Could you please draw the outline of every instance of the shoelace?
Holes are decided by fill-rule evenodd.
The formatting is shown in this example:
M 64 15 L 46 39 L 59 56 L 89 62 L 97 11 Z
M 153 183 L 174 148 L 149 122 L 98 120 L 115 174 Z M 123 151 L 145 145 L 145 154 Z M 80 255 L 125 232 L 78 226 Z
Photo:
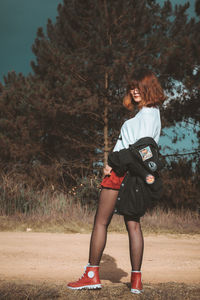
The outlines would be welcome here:
M 88 263 L 84 268 L 85 271 L 84 272 L 80 278 L 79 277 L 78 282 L 85 276 L 87 267 L 91 264 Z

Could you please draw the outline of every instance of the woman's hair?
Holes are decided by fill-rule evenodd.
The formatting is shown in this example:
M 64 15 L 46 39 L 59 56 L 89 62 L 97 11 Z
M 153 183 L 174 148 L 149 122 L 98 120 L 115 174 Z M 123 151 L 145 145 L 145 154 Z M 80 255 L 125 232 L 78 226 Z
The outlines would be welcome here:
M 153 72 L 147 69 L 143 69 L 138 72 L 132 76 L 131 80 L 127 88 L 127 93 L 123 99 L 123 104 L 127 109 L 132 110 L 134 109 L 134 98 L 133 100 L 131 93 L 130 95 L 130 90 L 137 88 L 139 90 L 141 97 L 142 100 L 138 103 L 138 108 L 140 109 L 144 106 L 150 107 L 154 107 L 160 105 L 165 101 L 166 97 L 164 94 L 163 90 L 157 78 Z

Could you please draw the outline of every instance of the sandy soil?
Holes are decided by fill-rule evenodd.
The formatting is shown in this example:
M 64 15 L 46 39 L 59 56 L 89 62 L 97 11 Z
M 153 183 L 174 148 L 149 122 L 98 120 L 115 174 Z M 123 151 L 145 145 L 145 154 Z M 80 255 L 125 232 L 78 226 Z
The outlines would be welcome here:
M 88 248 L 90 238 L 90 234 L 70 234 L 19 232 L 0 232 L 0 278 L 4 280 L 36 281 L 62 283 L 77 279 L 83 274 L 83 267 L 87 264 Z M 200 282 L 200 236 L 172 235 L 149 235 L 145 237 L 145 248 L 142 272 L 143 272 L 143 282 L 149 283 L 172 282 L 180 282 L 196 284 Z M 130 267 L 128 245 L 128 239 L 126 234 L 109 233 L 106 247 L 101 264 L 101 271 L 100 275 L 103 283 L 111 283 L 128 282 L 130 274 Z

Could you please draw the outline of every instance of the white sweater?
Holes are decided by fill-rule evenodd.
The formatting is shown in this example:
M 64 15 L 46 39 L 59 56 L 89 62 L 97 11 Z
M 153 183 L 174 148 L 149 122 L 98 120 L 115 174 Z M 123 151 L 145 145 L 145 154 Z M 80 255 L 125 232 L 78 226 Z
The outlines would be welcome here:
M 129 148 L 129 145 L 134 143 L 141 138 L 146 137 L 151 137 L 158 143 L 160 135 L 161 129 L 160 112 L 158 108 L 152 107 L 143 107 L 134 117 L 124 122 L 123 126 L 121 127 L 121 131 L 118 139 L 113 151 L 119 151 L 125 148 Z

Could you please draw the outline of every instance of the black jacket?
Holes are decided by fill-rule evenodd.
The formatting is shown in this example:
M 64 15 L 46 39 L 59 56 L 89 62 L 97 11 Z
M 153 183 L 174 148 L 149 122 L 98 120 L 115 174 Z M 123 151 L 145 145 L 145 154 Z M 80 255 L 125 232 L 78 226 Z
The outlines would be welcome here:
M 122 176 L 126 173 L 125 177 L 122 183 L 120 188 L 116 205 L 115 210 L 116 213 L 123 215 L 135 216 L 140 217 L 144 215 L 147 208 L 152 206 L 153 200 L 157 200 L 161 197 L 162 191 L 162 184 L 161 180 L 159 176 L 159 171 L 162 167 L 162 164 L 159 158 L 160 156 L 158 146 L 152 137 L 146 137 L 140 139 L 135 143 L 129 146 L 129 148 L 114 152 L 110 152 L 108 159 L 108 163 L 112 168 L 118 176 Z M 149 184 L 147 183 L 146 178 L 150 174 L 154 176 L 154 182 Z

